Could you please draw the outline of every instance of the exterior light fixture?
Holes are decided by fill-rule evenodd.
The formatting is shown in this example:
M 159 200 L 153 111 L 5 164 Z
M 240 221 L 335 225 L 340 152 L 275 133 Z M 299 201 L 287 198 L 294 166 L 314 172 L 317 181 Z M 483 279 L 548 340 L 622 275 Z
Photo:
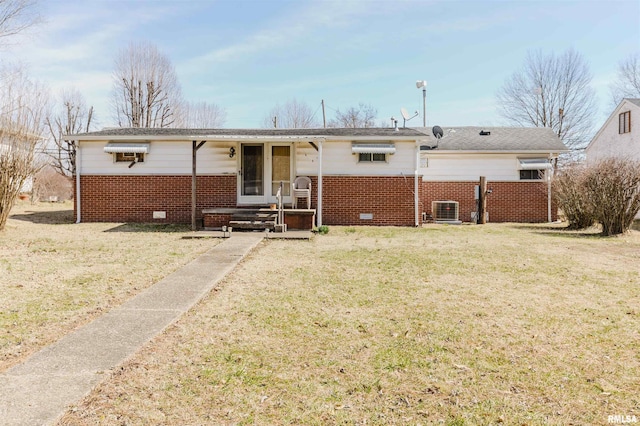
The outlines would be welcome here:
M 234 147 L 230 147 L 229 152 L 229 158 L 234 158 L 234 157 L 236 153 L 236 151 Z

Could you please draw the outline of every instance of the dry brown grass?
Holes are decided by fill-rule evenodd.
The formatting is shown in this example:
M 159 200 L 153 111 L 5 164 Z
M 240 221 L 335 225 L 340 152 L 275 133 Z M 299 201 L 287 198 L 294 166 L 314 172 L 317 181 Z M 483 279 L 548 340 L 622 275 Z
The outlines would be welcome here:
M 130 226 L 119 224 L 73 224 L 72 204 L 21 202 L 13 209 L 5 230 L 0 235 L 0 372 L 22 360 L 28 355 L 124 301 L 186 263 L 215 244 L 215 240 L 184 240 L 180 238 L 189 231 L 179 227 Z
M 635 231 L 622 237 L 606 238 L 543 226 L 492 224 L 484 226 L 430 226 L 423 229 L 372 228 L 332 228 L 328 236 L 318 236 L 311 242 L 269 241 L 245 260 L 209 297 L 134 357 L 63 418 L 61 425 L 157 424 L 179 425 L 222 424 L 296 425 L 357 424 L 606 424 L 608 414 L 640 415 L 640 359 L 638 354 L 640 315 L 640 233 Z

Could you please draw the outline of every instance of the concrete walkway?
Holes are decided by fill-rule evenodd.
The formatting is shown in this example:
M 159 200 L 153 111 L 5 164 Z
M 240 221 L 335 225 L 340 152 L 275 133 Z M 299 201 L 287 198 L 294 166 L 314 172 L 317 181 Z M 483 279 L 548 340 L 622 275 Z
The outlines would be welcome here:
M 255 247 L 264 237 L 263 233 L 234 233 L 232 238 L 227 239 L 187 265 L 108 313 L 31 356 L 23 363 L 15 366 L 0 375 L 0 423 L 4 425 L 41 425 L 52 424 L 62 416 L 69 405 L 86 396 L 96 385 L 109 376 L 110 371 L 132 355 L 143 345 L 164 330 L 201 299 Z

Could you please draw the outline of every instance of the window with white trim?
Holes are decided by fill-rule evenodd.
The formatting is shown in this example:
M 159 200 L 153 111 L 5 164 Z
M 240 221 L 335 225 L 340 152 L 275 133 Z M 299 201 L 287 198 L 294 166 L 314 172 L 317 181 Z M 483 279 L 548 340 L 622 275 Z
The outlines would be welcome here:
M 358 162 L 386 162 L 387 160 L 387 154 L 381 153 L 358 153 Z
M 528 169 L 526 170 L 520 170 L 520 180 L 540 180 L 544 179 L 545 174 L 545 170 Z
M 114 161 L 117 162 L 129 162 L 127 163 L 136 162 L 144 162 L 144 153 L 131 153 L 119 152 L 113 154 L 115 158 Z
M 545 171 L 550 169 L 551 165 L 548 158 L 540 157 L 542 158 L 518 158 L 519 166 L 519 176 L 520 180 L 540 180 L 544 179 L 546 175 Z
M 104 152 L 112 155 L 115 163 L 123 162 L 130 163 L 130 167 L 137 163 L 141 163 L 145 161 L 145 156 L 149 151 L 149 143 L 143 143 L 109 142 L 104 148 Z

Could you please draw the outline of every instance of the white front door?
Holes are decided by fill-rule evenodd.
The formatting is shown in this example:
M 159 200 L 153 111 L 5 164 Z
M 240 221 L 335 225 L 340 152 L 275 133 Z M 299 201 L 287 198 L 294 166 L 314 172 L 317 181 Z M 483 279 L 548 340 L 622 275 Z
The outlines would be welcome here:
M 262 143 L 242 143 L 240 148 L 239 171 L 238 204 L 251 205 L 263 205 L 275 202 L 278 189 L 282 183 L 283 202 L 291 203 L 290 191 L 292 171 L 292 144 Z

